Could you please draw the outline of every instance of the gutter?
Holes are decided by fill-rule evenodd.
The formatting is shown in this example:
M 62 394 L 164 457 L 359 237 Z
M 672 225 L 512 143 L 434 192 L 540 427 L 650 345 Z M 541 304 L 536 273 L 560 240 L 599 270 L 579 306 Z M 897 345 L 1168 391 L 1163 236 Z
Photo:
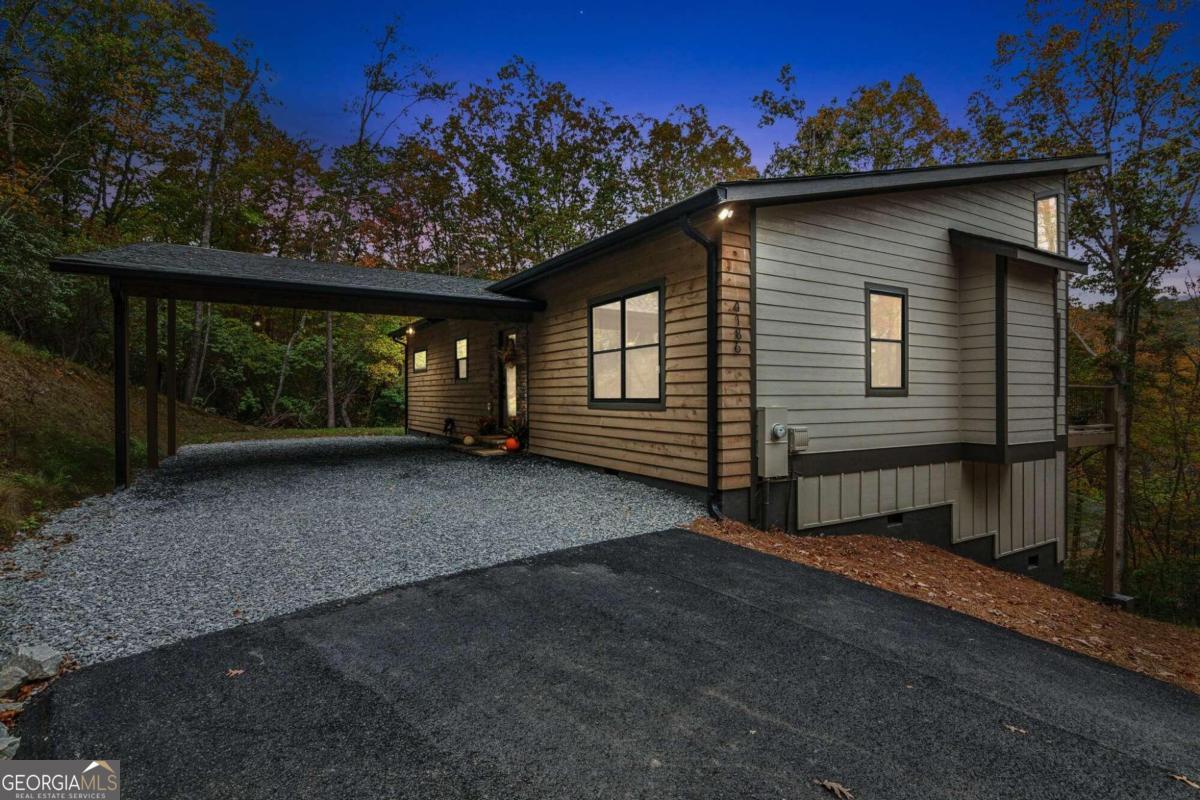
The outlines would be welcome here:
M 724 519 L 719 502 L 719 475 L 718 462 L 719 452 L 718 421 L 719 403 L 718 380 L 718 362 L 719 344 L 717 335 L 719 259 L 717 242 L 705 236 L 693 226 L 689 216 L 685 214 L 678 218 L 679 229 L 687 236 L 705 248 L 707 257 L 706 270 L 706 373 L 707 395 L 706 427 L 707 439 L 707 508 L 710 516 L 716 519 Z

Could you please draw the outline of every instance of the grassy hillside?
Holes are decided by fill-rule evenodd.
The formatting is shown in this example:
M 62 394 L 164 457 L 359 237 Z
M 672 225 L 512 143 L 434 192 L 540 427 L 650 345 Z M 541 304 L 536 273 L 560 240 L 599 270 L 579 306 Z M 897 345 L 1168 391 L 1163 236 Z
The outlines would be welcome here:
M 6 545 L 17 530 L 37 524 L 43 512 L 58 510 L 88 495 L 112 490 L 113 439 L 112 428 L 113 406 L 111 377 L 27 346 L 0 333 L 0 548 Z M 180 406 L 178 431 L 180 443 L 255 437 L 256 429 Z M 136 388 L 132 394 L 132 431 L 144 433 L 144 393 Z M 131 443 L 135 469 L 145 464 L 145 439 L 138 437 Z M 164 427 L 159 440 L 165 446 L 165 403 L 158 414 Z

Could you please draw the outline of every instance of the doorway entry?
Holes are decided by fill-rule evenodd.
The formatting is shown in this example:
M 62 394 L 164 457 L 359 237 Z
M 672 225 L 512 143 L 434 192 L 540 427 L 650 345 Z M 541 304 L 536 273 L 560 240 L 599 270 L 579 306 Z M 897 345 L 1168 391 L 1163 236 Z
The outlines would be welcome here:
M 517 356 L 517 333 L 513 331 L 501 331 L 499 345 L 501 356 L 498 406 L 500 410 L 499 421 L 503 430 L 519 413 L 518 393 L 519 389 L 519 366 Z

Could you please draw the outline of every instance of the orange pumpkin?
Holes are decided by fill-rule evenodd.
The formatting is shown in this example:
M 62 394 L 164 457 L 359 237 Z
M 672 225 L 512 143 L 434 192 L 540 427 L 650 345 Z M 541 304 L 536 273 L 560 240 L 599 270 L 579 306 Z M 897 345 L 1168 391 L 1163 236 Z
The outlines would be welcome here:
M 505 440 L 504 447 L 508 452 L 516 452 L 520 450 L 521 444 L 519 440 L 515 437 L 510 437 Z

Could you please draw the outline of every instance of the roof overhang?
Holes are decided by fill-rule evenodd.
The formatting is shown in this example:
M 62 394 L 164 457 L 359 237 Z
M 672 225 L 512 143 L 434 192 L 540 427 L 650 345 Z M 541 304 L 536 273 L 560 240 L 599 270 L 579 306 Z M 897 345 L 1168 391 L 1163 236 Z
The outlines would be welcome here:
M 875 193 L 925 189 L 984 182 L 1066 174 L 1099 167 L 1109 162 L 1106 154 L 1088 154 L 1076 156 L 998 161 L 816 176 L 725 182 L 493 284 L 491 290 L 505 293 L 516 292 L 533 283 L 599 254 L 621 247 L 711 207 L 731 203 L 744 203 L 755 206 L 804 202 Z
M 1079 260 L 1012 241 L 979 235 L 956 229 L 949 229 L 949 239 L 952 246 L 980 251 L 1009 258 L 1014 261 L 1019 261 L 1060 270 L 1075 274 L 1087 274 L 1088 270 L 1087 264 Z
M 319 263 L 192 247 L 146 244 L 93 253 L 57 257 L 49 263 L 52 271 L 107 277 L 129 295 L 260 306 L 392 315 L 511 321 L 526 321 L 545 306 L 539 301 L 500 295 L 486 290 L 486 281 Z

